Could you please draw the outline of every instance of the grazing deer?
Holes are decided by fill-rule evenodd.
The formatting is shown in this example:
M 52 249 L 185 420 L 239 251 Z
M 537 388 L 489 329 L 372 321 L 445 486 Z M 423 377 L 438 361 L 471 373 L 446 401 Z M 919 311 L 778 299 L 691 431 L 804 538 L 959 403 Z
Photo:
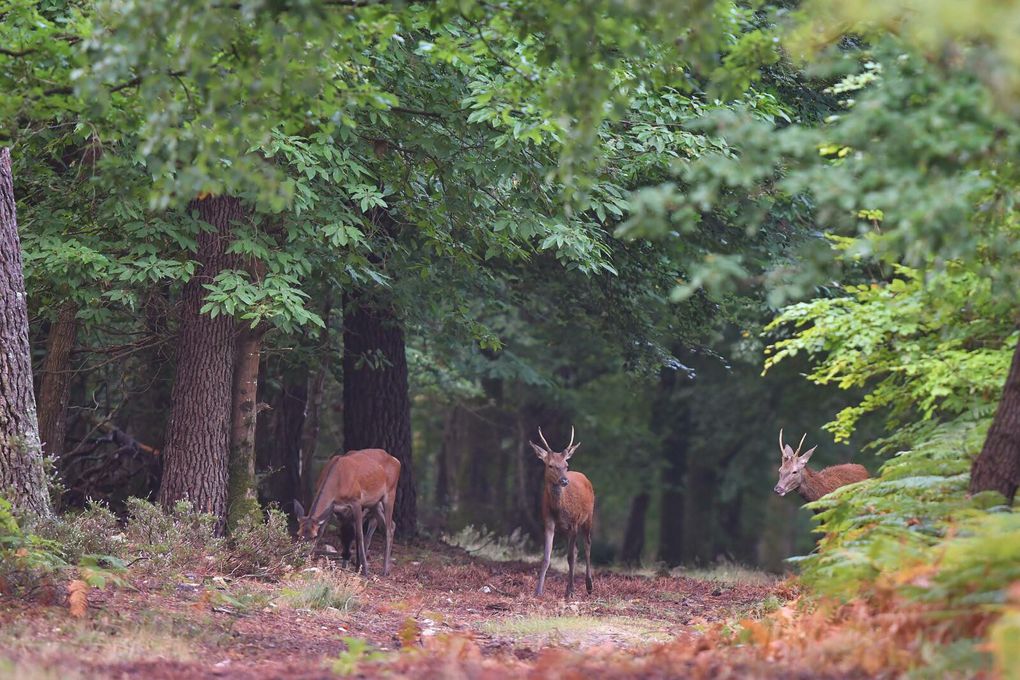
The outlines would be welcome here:
M 545 448 L 529 441 L 537 457 L 545 463 L 544 488 L 542 499 L 542 514 L 545 533 L 544 560 L 541 567 L 535 592 L 537 597 L 543 593 L 546 574 L 550 564 L 554 536 L 557 528 L 567 533 L 568 583 L 565 597 L 570 598 L 573 593 L 577 535 L 581 534 L 585 544 L 586 571 L 585 576 L 586 589 L 589 594 L 593 591 L 591 564 L 591 535 L 595 498 L 592 485 L 584 474 L 568 470 L 568 461 L 581 443 L 574 444 L 574 430 L 572 426 L 570 442 L 562 452 L 553 452 L 539 428 L 538 433 Z
M 364 529 L 365 510 L 370 513 L 369 537 L 374 533 L 374 523 L 381 519 L 386 532 L 383 576 L 390 574 L 392 541 L 395 524 L 392 519 L 397 483 L 400 471 L 400 462 L 381 449 L 367 449 L 333 457 L 321 474 L 315 498 L 307 515 L 299 501 L 295 500 L 295 508 L 298 520 L 298 537 L 307 540 L 315 540 L 332 514 L 336 512 L 344 524 L 352 525 L 357 546 L 357 563 L 364 575 L 368 576 L 367 546 Z
M 800 450 L 806 437 L 806 432 L 795 451 L 783 442 L 783 432 L 781 428 L 779 438 L 782 461 L 779 470 L 779 481 L 773 490 L 782 497 L 795 489 L 807 503 L 815 501 L 838 488 L 853 483 L 867 479 L 870 473 L 860 464 L 844 464 L 827 467 L 817 472 L 806 466 L 817 446 L 813 447 L 801 455 Z

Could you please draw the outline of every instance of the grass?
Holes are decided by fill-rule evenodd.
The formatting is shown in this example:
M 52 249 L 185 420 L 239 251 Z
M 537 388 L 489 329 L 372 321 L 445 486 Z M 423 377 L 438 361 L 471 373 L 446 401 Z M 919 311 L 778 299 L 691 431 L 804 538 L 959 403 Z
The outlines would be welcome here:
M 348 572 L 337 569 L 316 569 L 304 571 L 302 576 L 303 582 L 295 587 L 284 588 L 281 592 L 284 601 L 293 608 L 314 610 L 333 609 L 343 612 L 349 612 L 357 610 L 366 587 L 363 578 L 352 572 Z
M 651 641 L 668 641 L 673 637 L 664 629 L 661 622 L 638 618 L 616 616 L 606 617 L 580 616 L 561 616 L 557 617 L 529 616 L 502 619 L 481 624 L 481 629 L 486 633 L 518 639 L 537 639 L 543 642 L 554 641 L 567 644 L 582 643 L 586 646 L 606 640 L 627 644 L 642 644 Z

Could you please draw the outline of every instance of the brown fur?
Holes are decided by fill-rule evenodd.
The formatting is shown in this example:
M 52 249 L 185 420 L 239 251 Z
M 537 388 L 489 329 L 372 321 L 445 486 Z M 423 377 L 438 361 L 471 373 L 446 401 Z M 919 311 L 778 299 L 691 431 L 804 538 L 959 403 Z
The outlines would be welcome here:
M 593 590 L 590 551 L 595 498 L 593 487 L 587 477 L 581 473 L 567 470 L 567 462 L 580 444 L 573 445 L 573 429 L 570 444 L 563 452 L 554 452 L 530 442 L 536 454 L 545 465 L 544 488 L 542 499 L 542 513 L 545 536 L 544 556 L 537 582 L 535 594 L 539 596 L 543 593 L 545 578 L 550 562 L 554 536 L 557 529 L 565 532 L 567 536 L 568 575 L 567 598 L 573 594 L 577 536 L 580 534 L 584 543 L 586 564 L 585 583 L 589 595 Z
M 804 468 L 801 483 L 796 490 L 806 502 L 812 502 L 843 486 L 869 478 L 869 472 L 860 464 L 842 464 L 828 467 L 816 472 L 809 467 Z
M 363 574 L 369 573 L 363 524 L 364 512 L 368 510 L 373 521 L 382 520 L 386 529 L 386 544 L 383 575 L 389 574 L 394 525 L 392 517 L 396 486 L 400 470 L 400 462 L 380 449 L 369 449 L 332 457 L 320 475 L 316 497 L 306 516 L 298 503 L 299 537 L 312 540 L 318 537 L 322 527 L 335 510 L 339 511 L 342 519 L 353 526 L 358 552 L 358 562 Z M 369 537 L 374 532 L 374 526 L 370 526 Z

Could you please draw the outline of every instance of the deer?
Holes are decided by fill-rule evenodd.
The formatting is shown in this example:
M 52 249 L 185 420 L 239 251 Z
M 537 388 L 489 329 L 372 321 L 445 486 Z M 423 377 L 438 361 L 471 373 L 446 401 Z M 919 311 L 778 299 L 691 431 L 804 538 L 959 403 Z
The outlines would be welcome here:
M 779 444 L 782 456 L 779 472 L 779 480 L 774 489 L 775 493 L 784 496 L 795 489 L 806 502 L 813 502 L 840 487 L 869 478 L 869 473 L 861 464 L 843 464 L 827 467 L 818 471 L 813 470 L 806 465 L 818 446 L 813 447 L 801 455 L 800 451 L 806 438 L 806 432 L 795 451 L 783 442 L 783 429 L 779 434 Z
M 554 536 L 557 529 L 567 533 L 568 581 L 565 597 L 569 599 L 573 595 L 577 537 L 580 533 L 584 543 L 586 567 L 585 580 L 587 593 L 591 594 L 593 590 L 591 563 L 591 536 L 594 510 L 595 496 L 592 484 L 583 473 L 568 470 L 568 462 L 581 443 L 574 443 L 574 429 L 572 426 L 570 442 L 562 452 L 553 452 L 539 427 L 538 431 L 543 447 L 529 441 L 536 455 L 545 465 L 541 510 L 545 536 L 543 561 L 539 573 L 535 593 L 535 597 L 542 596 L 547 571 L 550 565 Z
M 315 498 L 307 514 L 299 501 L 294 501 L 298 522 L 298 537 L 305 540 L 316 540 L 325 524 L 336 511 L 342 521 L 342 539 L 346 527 L 352 526 L 357 548 L 357 564 L 363 576 L 368 576 L 369 571 L 364 524 L 367 509 L 370 523 L 368 535 L 370 540 L 377 522 L 381 520 L 386 531 L 383 576 L 390 573 L 393 534 L 396 528 L 392 518 L 401 465 L 399 461 L 381 449 L 367 449 L 349 452 L 341 456 L 334 456 L 327 464 L 320 476 Z M 350 553 L 348 538 L 345 548 L 348 558 Z

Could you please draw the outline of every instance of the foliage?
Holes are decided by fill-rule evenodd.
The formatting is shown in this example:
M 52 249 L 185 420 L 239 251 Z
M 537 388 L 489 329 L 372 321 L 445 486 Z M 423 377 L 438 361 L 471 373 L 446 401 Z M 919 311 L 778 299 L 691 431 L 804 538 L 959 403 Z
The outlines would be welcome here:
M 273 580 L 278 579 L 307 561 L 312 547 L 307 543 L 294 541 L 290 535 L 286 516 L 277 508 L 268 508 L 263 519 L 256 515 L 245 515 L 237 526 L 232 530 L 224 548 L 219 555 L 218 565 L 224 572 L 234 575 L 244 575 Z
M 212 555 L 222 547 L 222 539 L 216 538 L 214 529 L 216 522 L 215 516 L 195 510 L 189 501 L 178 501 L 172 511 L 165 512 L 157 506 L 143 499 L 132 498 L 127 501 L 128 518 L 124 533 L 131 550 L 144 559 L 144 569 L 157 573 L 175 572 L 196 569 L 214 559 Z
M 55 574 L 69 565 L 60 557 L 59 544 L 23 530 L 13 512 L 13 506 L 0 496 L 0 590 L 4 593 L 21 593 L 34 586 L 42 580 Z
M 344 676 L 353 675 L 358 672 L 360 664 L 384 660 L 386 655 L 380 652 L 372 651 L 368 643 L 363 639 L 351 637 L 343 637 L 345 650 L 339 654 L 332 667 L 333 672 Z
M 34 531 L 58 545 L 61 553 L 66 561 L 73 564 L 90 555 L 116 556 L 125 554 L 124 536 L 117 517 L 106 507 L 96 502 L 89 502 L 84 510 L 36 520 L 34 524 Z
M 833 384 L 843 390 L 866 388 L 861 401 L 842 410 L 826 427 L 840 440 L 847 440 L 862 417 L 872 413 L 884 414 L 889 431 L 916 420 L 951 417 L 988 408 L 995 403 L 1018 337 L 1010 321 L 1010 301 L 994 293 L 992 279 L 953 263 L 927 277 L 918 270 L 896 264 L 890 265 L 891 275 L 884 281 L 844 285 L 839 294 L 787 306 L 765 328 L 765 332 L 793 331 L 791 336 L 778 338 L 766 351 L 765 371 L 803 351 L 814 363 L 807 378 L 818 385 Z M 857 245 L 854 240 L 839 240 L 838 247 L 843 253 Z

